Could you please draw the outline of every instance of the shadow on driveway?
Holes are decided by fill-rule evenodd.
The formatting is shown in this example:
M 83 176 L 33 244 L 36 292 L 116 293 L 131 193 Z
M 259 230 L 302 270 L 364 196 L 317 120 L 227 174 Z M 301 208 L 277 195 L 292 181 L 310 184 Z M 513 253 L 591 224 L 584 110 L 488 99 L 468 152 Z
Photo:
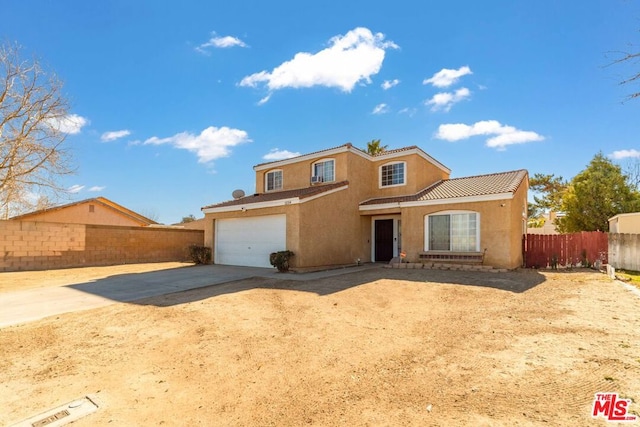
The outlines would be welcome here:
M 489 287 L 515 293 L 524 292 L 545 281 L 545 277 L 537 271 L 522 271 L 499 273 L 460 271 L 385 269 L 381 264 L 367 264 L 362 266 L 310 273 L 278 273 L 275 269 L 214 265 L 185 267 L 151 272 L 120 274 L 72 285 L 36 289 L 5 293 L 0 293 L 0 327 L 23 323 L 59 314 L 101 307 L 117 302 L 124 302 L 143 305 L 168 306 L 187 303 L 226 294 L 261 288 L 291 290 L 315 293 L 319 295 L 326 295 L 384 279 Z
M 545 276 L 534 270 L 524 270 L 500 273 L 461 271 L 431 270 L 413 270 L 374 268 L 369 267 L 361 270 L 354 271 L 326 272 L 332 275 L 312 273 L 300 274 L 273 274 L 269 277 L 254 277 L 238 281 L 200 288 L 195 292 L 181 292 L 135 301 L 136 304 L 161 306 L 170 306 L 193 302 L 226 294 L 241 292 L 256 289 L 272 289 L 289 290 L 314 293 L 321 296 L 328 295 L 380 280 L 391 280 L 459 285 L 488 287 L 508 292 L 521 293 L 533 288 L 546 280 Z M 311 274 L 315 274 L 313 278 L 307 276 Z

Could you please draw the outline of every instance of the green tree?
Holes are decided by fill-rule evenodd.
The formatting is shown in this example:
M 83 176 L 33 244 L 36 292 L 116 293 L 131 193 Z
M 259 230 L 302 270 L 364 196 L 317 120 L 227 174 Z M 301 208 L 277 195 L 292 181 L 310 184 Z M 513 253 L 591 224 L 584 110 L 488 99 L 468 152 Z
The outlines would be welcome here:
M 544 212 L 540 207 L 533 203 L 529 202 L 528 204 L 527 221 L 527 227 L 532 228 L 539 228 L 543 227 L 545 223 Z
M 628 176 L 624 174 L 619 166 L 614 164 L 600 152 L 591 161 L 587 168 L 573 178 L 564 192 L 562 199 L 562 210 L 565 215 L 557 220 L 558 228 L 560 232 L 603 231 L 608 231 L 608 219 L 616 214 L 632 212 L 640 209 L 640 194 L 629 181 Z
M 368 154 L 373 155 L 377 155 L 387 150 L 387 145 L 382 146 L 381 144 L 381 140 L 379 139 L 375 139 L 367 143 L 367 147 L 366 150 Z
M 559 212 L 562 206 L 563 196 L 567 188 L 567 182 L 561 176 L 557 177 L 553 174 L 543 174 L 537 173 L 530 178 L 529 183 L 530 190 L 538 194 L 534 194 L 534 203 L 529 209 L 530 214 L 536 212 L 540 214 L 549 211 Z
M 195 221 L 196 219 L 194 215 L 192 214 L 189 215 L 184 217 L 183 217 L 180 223 L 181 224 L 183 224 Z

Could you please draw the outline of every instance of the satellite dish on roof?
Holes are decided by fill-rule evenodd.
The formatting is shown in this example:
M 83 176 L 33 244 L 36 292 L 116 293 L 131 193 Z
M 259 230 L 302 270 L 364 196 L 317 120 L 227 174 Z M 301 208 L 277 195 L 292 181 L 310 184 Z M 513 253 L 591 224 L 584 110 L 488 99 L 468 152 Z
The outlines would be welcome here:
M 238 199 L 243 197 L 245 196 L 245 192 L 241 189 L 237 189 L 232 192 L 232 196 L 234 199 Z

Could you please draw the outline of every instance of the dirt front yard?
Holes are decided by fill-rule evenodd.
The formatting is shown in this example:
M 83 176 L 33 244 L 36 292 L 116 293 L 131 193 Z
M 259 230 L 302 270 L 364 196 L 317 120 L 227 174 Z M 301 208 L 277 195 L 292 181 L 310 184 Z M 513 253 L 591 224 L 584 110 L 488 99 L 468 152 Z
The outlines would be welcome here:
M 288 426 L 292 425 L 449 426 L 608 425 L 604 420 L 590 417 L 595 392 L 615 392 L 632 401 L 631 413 L 640 413 L 640 297 L 605 276 L 592 271 L 483 273 L 421 270 L 374 269 L 325 279 L 304 282 L 272 279 L 253 279 L 54 317 L 0 330 L 0 426 L 16 422 L 91 393 L 101 403 L 98 411 L 74 423 L 78 426 L 117 425 Z

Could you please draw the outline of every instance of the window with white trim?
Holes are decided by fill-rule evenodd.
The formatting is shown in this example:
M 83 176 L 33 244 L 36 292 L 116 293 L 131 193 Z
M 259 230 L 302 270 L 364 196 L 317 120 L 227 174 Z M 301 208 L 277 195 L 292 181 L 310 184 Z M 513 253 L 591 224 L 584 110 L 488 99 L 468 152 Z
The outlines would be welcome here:
M 440 213 L 425 216 L 425 242 L 426 250 L 439 251 L 469 252 L 475 252 L 479 251 L 479 214 L 475 212 L 452 212 L 450 213 Z
M 404 185 L 406 181 L 406 162 L 397 162 L 384 165 L 380 166 L 380 187 L 386 187 L 393 186 Z
M 274 170 L 266 173 L 265 182 L 265 191 L 271 191 L 278 190 L 282 189 L 283 181 L 283 175 L 282 170 Z
M 312 165 L 312 178 L 318 178 L 320 182 L 331 182 L 335 180 L 335 160 L 330 159 L 317 162 Z

